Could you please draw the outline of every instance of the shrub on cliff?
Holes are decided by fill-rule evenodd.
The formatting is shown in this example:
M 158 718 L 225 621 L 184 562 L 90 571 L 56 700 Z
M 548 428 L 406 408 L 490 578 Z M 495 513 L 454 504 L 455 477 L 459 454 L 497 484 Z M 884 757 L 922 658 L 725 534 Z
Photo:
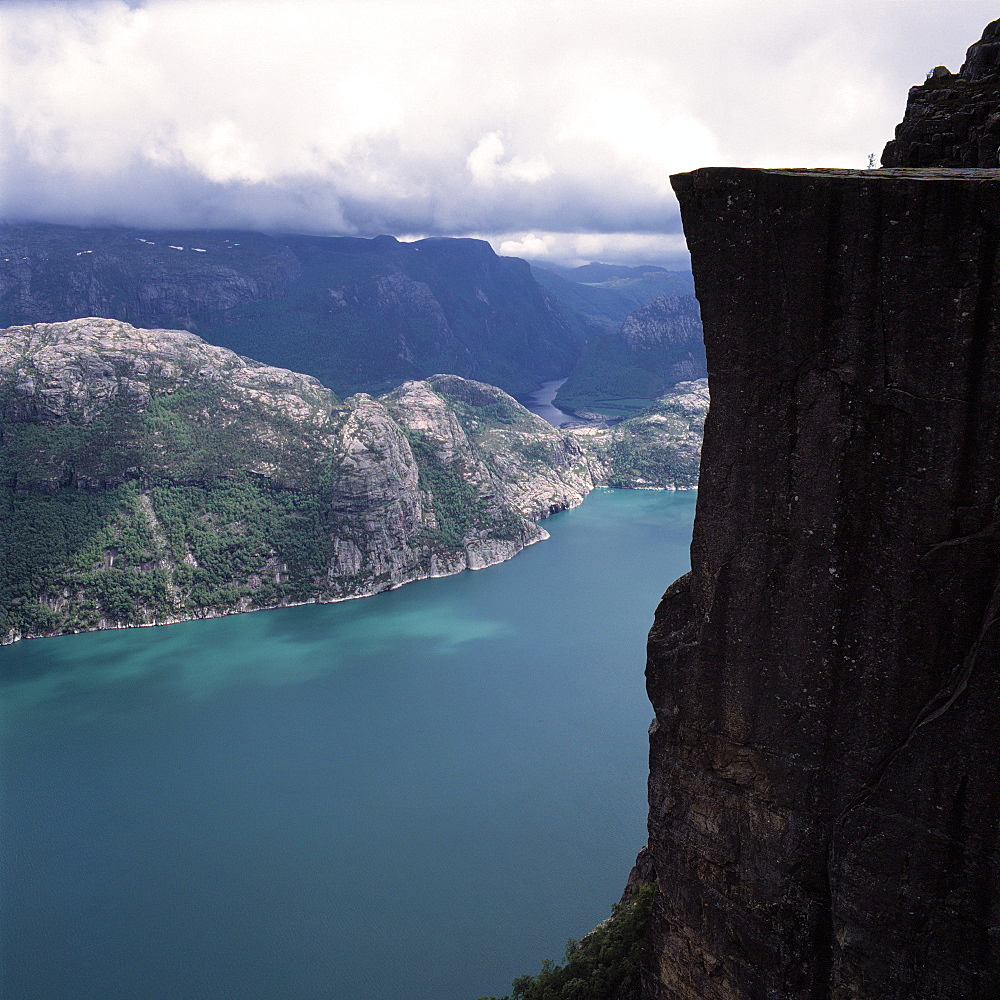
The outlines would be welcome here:
M 640 1000 L 640 960 L 644 935 L 652 908 L 653 886 L 643 886 L 636 891 L 628 903 L 614 905 L 611 917 L 580 941 L 570 941 L 567 946 L 564 964 L 558 965 L 547 959 L 536 976 L 526 975 L 519 977 L 512 982 L 511 994 L 499 1000 Z M 479 1000 L 498 1000 L 494 997 L 484 997 Z

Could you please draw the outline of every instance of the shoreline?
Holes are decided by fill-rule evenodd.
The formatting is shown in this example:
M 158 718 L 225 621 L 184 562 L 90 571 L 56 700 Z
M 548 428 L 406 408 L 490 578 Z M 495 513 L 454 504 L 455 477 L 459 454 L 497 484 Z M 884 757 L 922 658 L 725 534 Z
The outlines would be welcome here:
M 24 641 L 39 639 L 50 639 L 103 631 L 112 631 L 139 628 L 156 628 L 196 621 L 320 604 L 334 604 L 376 596 L 423 580 L 442 579 L 469 571 L 475 572 L 508 562 L 530 546 L 546 540 L 551 536 L 536 520 L 540 532 L 539 536 L 528 541 L 507 557 L 473 566 L 469 564 L 469 553 L 466 549 L 466 565 L 453 571 L 417 575 L 380 588 L 329 599 L 312 598 L 298 601 L 291 601 L 257 607 L 222 609 L 207 609 L 202 612 L 194 611 L 190 614 L 170 616 L 161 620 L 126 623 L 109 623 L 93 628 L 47 633 L 18 635 L 11 637 L 11 632 L 0 638 L 0 649 Z M 601 490 L 625 490 L 665 492 L 697 492 L 696 488 L 681 488 L 674 486 L 647 486 L 627 487 L 595 486 L 571 509 L 581 505 L 591 493 Z

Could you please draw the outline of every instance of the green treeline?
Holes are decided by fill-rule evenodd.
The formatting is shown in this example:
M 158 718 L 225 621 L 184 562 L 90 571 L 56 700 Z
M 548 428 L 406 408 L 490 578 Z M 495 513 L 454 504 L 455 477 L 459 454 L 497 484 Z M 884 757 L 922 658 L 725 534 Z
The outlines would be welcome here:
M 0 516 L 5 526 L 0 538 L 0 635 L 13 630 L 25 633 L 94 628 L 102 616 L 127 622 L 134 620 L 136 606 L 142 604 L 166 614 L 171 606 L 166 571 L 154 566 L 158 556 L 156 543 L 138 508 L 138 489 L 134 483 L 105 490 L 89 491 L 64 488 L 54 493 L 16 490 L 10 486 L 0 487 Z
M 198 608 L 233 606 L 247 598 L 255 607 L 313 597 L 330 556 L 334 527 L 323 514 L 317 493 L 283 490 L 244 472 L 201 486 L 165 484 L 151 487 L 146 496 L 162 537 L 158 540 L 141 504 L 138 482 L 91 491 L 64 487 L 52 493 L 0 487 L 0 508 L 6 528 L 0 539 L 0 634 L 96 628 L 101 618 L 128 625 Z
M 643 942 L 652 908 L 653 886 L 643 886 L 636 891 L 627 903 L 614 905 L 611 917 L 579 942 L 571 940 L 567 946 L 564 962 L 561 966 L 547 959 L 536 976 L 525 975 L 513 980 L 510 994 L 502 998 L 484 997 L 479 1000 L 641 1000 L 640 971 Z
M 247 597 L 256 605 L 267 605 L 283 600 L 305 600 L 315 595 L 318 580 L 323 575 L 332 550 L 332 525 L 324 515 L 318 493 L 280 489 L 247 473 L 238 473 L 203 486 L 162 484 L 149 491 L 152 505 L 167 541 L 174 568 L 174 580 L 187 608 L 234 604 Z

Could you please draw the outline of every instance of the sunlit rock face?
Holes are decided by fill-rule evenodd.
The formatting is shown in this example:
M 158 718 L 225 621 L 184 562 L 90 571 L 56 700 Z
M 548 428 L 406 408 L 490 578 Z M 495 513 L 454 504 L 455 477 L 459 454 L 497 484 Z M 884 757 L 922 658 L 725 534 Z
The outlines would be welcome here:
M 658 885 L 646 972 L 646 993 L 663 1000 L 844 1000 L 962 1000 L 1000 996 L 1000 810 L 997 717 L 1000 712 L 1000 473 L 1000 290 L 997 283 L 1000 174 L 983 170 L 826 171 L 707 169 L 674 177 L 691 253 L 706 342 L 712 402 L 706 425 L 691 573 L 669 587 L 649 637 L 648 688 L 652 703 L 649 844 L 641 875 Z

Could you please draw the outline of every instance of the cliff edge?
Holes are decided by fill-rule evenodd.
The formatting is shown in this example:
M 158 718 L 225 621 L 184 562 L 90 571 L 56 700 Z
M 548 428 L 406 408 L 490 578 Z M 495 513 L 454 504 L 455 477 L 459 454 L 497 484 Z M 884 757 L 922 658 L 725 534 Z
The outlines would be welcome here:
M 998 545 L 1000 426 L 1000 173 L 986 170 L 769 170 L 704 169 L 673 177 L 691 253 L 705 334 L 711 391 L 690 573 L 667 590 L 650 633 L 647 684 L 656 717 L 651 729 L 650 830 L 644 876 L 657 884 L 645 979 L 646 993 L 664 1000 L 833 1000 L 984 1000 L 1000 995 L 1000 759 L 995 719 L 1000 715 L 1000 549 Z

